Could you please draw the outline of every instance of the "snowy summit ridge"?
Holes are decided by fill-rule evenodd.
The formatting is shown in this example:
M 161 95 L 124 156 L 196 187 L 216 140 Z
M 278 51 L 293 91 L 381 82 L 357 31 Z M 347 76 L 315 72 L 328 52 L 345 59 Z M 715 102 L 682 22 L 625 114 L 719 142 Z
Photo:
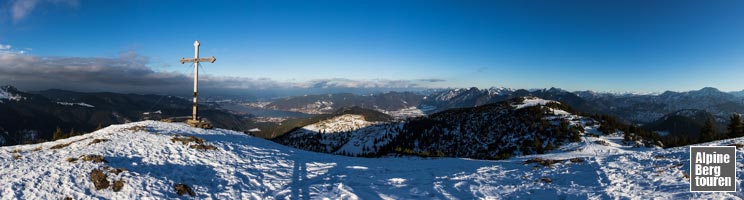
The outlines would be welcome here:
M 741 186 L 736 193 L 688 193 L 688 147 L 666 149 L 636 148 L 624 145 L 621 135 L 605 135 L 597 137 L 584 137 L 581 142 L 570 143 L 548 154 L 517 157 L 498 161 L 488 161 L 452 158 L 426 159 L 410 157 L 357 158 L 304 151 L 284 146 L 237 132 L 219 129 L 207 130 L 188 127 L 184 124 L 149 121 L 132 123 L 111 126 L 89 134 L 38 144 L 0 147 L 0 186 L 0 197 L 14 199 L 57 199 L 69 197 L 75 199 L 141 199 L 145 198 L 166 199 L 179 199 L 185 197 L 177 194 L 176 185 L 189 187 L 197 199 L 292 199 L 296 198 L 365 199 L 474 199 L 478 198 L 593 199 L 607 199 L 620 198 L 643 199 L 737 198 L 742 195 Z M 702 145 L 723 145 L 744 143 L 744 137 L 708 143 Z M 737 153 L 737 167 L 742 167 L 742 153 Z M 114 184 L 96 189 L 103 182 Z

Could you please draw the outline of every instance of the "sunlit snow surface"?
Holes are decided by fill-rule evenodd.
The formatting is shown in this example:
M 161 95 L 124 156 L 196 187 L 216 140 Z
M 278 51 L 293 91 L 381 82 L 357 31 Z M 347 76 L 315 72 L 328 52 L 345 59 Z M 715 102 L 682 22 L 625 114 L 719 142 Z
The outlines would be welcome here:
M 688 181 L 684 176 L 689 168 L 687 147 L 667 149 L 633 148 L 621 145 L 621 136 L 586 137 L 583 142 L 569 144 L 552 153 L 499 161 L 485 161 L 453 158 L 433 159 L 411 158 L 356 158 L 309 152 L 286 147 L 269 141 L 248 136 L 242 133 L 218 129 L 210 130 L 191 128 L 183 124 L 146 121 L 108 127 L 90 134 L 41 144 L 4 147 L 0 148 L 0 193 L 1 199 L 57 199 L 68 197 L 75 199 L 169 199 L 180 198 L 172 188 L 175 183 L 185 183 L 193 188 L 198 199 L 292 199 L 296 197 L 316 199 L 474 199 L 478 198 L 507 199 L 639 199 L 741 198 L 741 184 L 736 193 L 690 193 Z M 126 181 L 123 191 L 114 192 L 110 189 L 96 190 L 89 179 L 89 171 L 104 166 L 125 168 L 129 171 L 116 175 L 109 173 L 109 181 L 122 179 Z M 184 144 L 170 142 L 174 135 L 196 136 L 206 140 L 206 144 L 216 146 L 217 150 L 202 151 L 189 148 Z M 522 163 L 532 157 L 559 159 L 582 157 L 587 161 L 577 163 L 561 162 L 549 167 Z M 85 154 L 101 154 L 109 163 L 95 163 L 80 161 L 71 163 L 64 160 L 70 157 L 78 157 Z M 742 178 L 742 154 L 738 153 L 737 176 Z M 744 143 L 744 138 L 715 142 L 715 144 Z M 77 141 L 64 148 L 52 150 L 50 146 Z M 92 140 L 105 138 L 111 141 L 88 145 Z M 134 132 L 128 129 L 134 126 L 144 126 L 146 130 Z M 548 177 L 552 182 L 540 181 Z
M 15 94 L 14 94 L 8 91 L 7 88 L 3 88 L 0 88 L 0 103 L 10 100 L 11 101 L 18 101 L 23 99 L 25 98 L 19 95 Z
M 66 102 L 55 102 L 58 104 L 68 106 L 80 106 L 94 108 L 95 106 L 85 103 L 80 102 L 76 103 Z M 149 112 L 145 112 L 147 113 L 143 113 L 146 114 L 150 114 Z
M 557 101 L 547 100 L 543 99 L 534 97 L 525 97 L 523 101 L 519 104 L 511 105 L 517 109 L 521 109 L 522 108 L 535 106 L 540 105 L 544 105 L 552 102 L 556 102 Z

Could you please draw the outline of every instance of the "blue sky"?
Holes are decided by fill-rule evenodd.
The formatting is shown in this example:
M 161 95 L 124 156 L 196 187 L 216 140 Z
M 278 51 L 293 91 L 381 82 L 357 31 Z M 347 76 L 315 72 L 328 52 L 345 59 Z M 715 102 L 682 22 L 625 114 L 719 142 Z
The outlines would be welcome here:
M 319 80 L 367 81 L 375 83 L 372 87 L 393 87 L 401 84 L 407 87 L 488 87 L 535 88 L 558 87 L 569 90 L 622 91 L 648 92 L 669 90 L 684 91 L 710 86 L 729 91 L 744 89 L 744 11 L 744 1 L 594 1 L 335 1 L 109 1 L 41 0 L 19 1 L 0 1 L 0 50 L 40 58 L 52 58 L 56 62 L 65 62 L 63 58 L 128 60 L 134 59 L 156 73 L 190 73 L 191 67 L 176 62 L 179 58 L 192 56 L 194 38 L 202 43 L 202 56 L 217 56 L 217 63 L 206 65 L 204 73 L 214 77 L 229 77 L 229 81 L 271 81 L 273 85 L 315 83 Z M 244 84 L 240 87 L 251 87 L 255 84 Z

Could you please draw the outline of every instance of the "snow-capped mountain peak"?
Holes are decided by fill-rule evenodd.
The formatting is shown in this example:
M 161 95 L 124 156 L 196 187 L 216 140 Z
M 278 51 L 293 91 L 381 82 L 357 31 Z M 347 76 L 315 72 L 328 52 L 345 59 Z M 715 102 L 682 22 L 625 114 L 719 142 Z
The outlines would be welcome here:
M 514 91 L 513 89 L 502 87 L 492 87 L 486 90 L 488 92 L 489 96 L 495 96 L 509 94 Z

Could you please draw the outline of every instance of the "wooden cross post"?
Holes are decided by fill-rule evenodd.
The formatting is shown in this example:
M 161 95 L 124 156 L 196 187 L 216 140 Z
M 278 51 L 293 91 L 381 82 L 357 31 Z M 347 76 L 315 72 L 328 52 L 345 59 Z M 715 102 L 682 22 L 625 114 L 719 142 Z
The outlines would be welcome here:
M 195 53 L 195 57 L 186 59 L 185 57 L 180 59 L 181 64 L 188 62 L 194 62 L 194 89 L 193 94 L 192 119 L 187 121 L 190 125 L 197 127 L 207 128 L 211 128 L 211 124 L 202 121 L 198 118 L 197 111 L 197 107 L 198 85 L 198 63 L 207 61 L 213 63 L 217 60 L 214 56 L 207 58 L 199 58 L 199 48 L 200 44 L 197 39 L 194 43 Z

